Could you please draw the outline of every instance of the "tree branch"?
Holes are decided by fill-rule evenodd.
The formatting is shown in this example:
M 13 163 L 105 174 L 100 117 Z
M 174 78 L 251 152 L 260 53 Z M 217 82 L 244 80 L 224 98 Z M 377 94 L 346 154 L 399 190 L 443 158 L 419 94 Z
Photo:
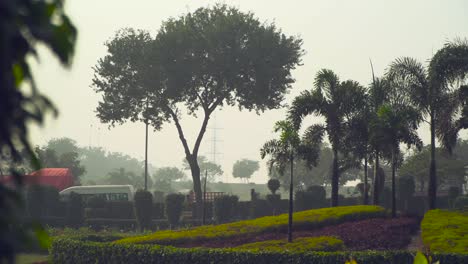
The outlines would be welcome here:
M 185 153 L 187 157 L 191 156 L 190 149 L 189 149 L 187 141 L 184 135 L 183 131 L 176 113 L 169 107 L 167 107 L 172 118 L 173 119 L 177 129 L 179 136 L 180 139 L 184 148 Z

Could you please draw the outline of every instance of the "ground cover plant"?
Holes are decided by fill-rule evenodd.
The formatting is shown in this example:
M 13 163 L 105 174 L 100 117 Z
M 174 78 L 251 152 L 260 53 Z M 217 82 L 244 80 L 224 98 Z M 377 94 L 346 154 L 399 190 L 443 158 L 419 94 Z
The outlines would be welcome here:
M 437 209 L 435 210 L 431 210 L 426 213 L 421 224 L 421 233 L 424 244 L 429 248 L 431 252 L 439 252 L 468 254 L 468 212 L 450 211 Z
M 325 226 L 319 229 L 311 230 L 299 230 L 294 233 L 294 241 L 299 239 L 319 237 L 323 236 L 330 237 L 335 237 L 342 240 L 347 251 L 374 250 L 401 250 L 406 249 L 411 240 L 411 237 L 418 228 L 418 223 L 416 219 L 410 218 L 374 218 L 342 223 L 337 225 Z M 194 247 L 217 248 L 238 247 L 250 243 L 261 243 L 285 238 L 285 234 L 277 232 L 267 232 L 269 233 L 247 235 L 226 239 L 191 241 L 178 244 L 177 247 Z
M 151 244 L 174 245 L 196 241 L 213 239 L 214 240 L 230 238 L 252 234 L 260 234 L 268 232 L 284 232 L 287 230 L 288 218 L 287 214 L 276 216 L 271 216 L 225 224 L 213 226 L 202 226 L 194 228 L 175 231 L 168 230 L 156 232 L 150 235 L 125 238 L 114 243 L 119 244 L 130 243 L 137 244 Z M 376 206 L 347 206 L 343 207 L 325 208 L 298 212 L 294 214 L 294 225 L 296 230 L 313 229 L 319 228 L 325 226 L 338 224 L 343 222 L 382 217 L 386 214 L 384 208 Z
M 343 250 L 345 247 L 343 241 L 335 237 L 319 236 L 321 237 L 304 237 L 296 239 L 292 242 L 288 242 L 284 239 L 280 240 L 271 240 L 244 244 L 235 248 L 239 249 L 243 249 L 251 251 L 260 251 L 283 252 L 297 252 L 320 251 L 336 251 Z

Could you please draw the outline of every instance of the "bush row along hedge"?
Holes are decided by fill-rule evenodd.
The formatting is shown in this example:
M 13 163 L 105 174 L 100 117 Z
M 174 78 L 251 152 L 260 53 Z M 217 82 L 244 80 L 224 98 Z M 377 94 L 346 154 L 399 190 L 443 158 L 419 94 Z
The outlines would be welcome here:
M 227 238 L 248 234 L 254 234 L 272 231 L 273 232 L 284 232 L 287 230 L 288 216 L 286 213 L 278 216 L 271 216 L 248 220 L 214 226 L 202 226 L 190 229 L 175 231 L 161 231 L 145 236 L 126 238 L 115 243 L 149 243 L 168 244 L 175 245 L 180 242 L 184 242 L 191 240 Z M 323 226 L 336 224 L 348 221 L 382 217 L 386 214 L 384 208 L 376 206 L 350 206 L 344 207 L 325 208 L 299 212 L 294 213 L 293 222 L 296 229 L 309 229 L 323 227 Z
M 305 253 L 249 251 L 241 249 L 227 249 L 177 248 L 168 246 L 150 245 L 118 244 L 72 240 L 65 238 L 54 239 L 50 252 L 52 263 L 71 263 L 75 264 L 86 263 L 151 263 L 166 264 L 181 263 L 202 264 L 211 263 L 240 264 L 281 264 L 286 263 L 290 264 L 309 263 L 334 264 L 344 263 L 351 258 L 355 259 L 357 263 L 376 264 L 413 264 L 414 253 L 403 251 L 390 251 L 342 252 L 315 252 Z M 468 263 L 468 254 L 433 254 L 434 261 L 440 260 L 440 264 L 461 264 Z
M 461 253 L 468 253 L 468 212 L 456 212 L 437 209 L 435 210 L 431 210 L 426 213 L 421 224 L 421 233 L 424 244 L 429 247 L 431 251 L 436 252 Z

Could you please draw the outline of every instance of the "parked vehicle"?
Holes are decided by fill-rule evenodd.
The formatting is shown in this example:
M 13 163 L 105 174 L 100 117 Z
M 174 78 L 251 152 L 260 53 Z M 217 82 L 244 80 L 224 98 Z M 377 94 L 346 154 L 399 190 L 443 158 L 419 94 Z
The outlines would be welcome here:
M 75 186 L 67 188 L 60 192 L 60 196 L 66 199 L 68 195 L 69 195 L 73 192 L 81 195 L 86 200 L 93 196 L 101 197 L 108 201 L 133 201 L 134 195 L 134 189 L 132 185 L 96 185 L 92 186 Z

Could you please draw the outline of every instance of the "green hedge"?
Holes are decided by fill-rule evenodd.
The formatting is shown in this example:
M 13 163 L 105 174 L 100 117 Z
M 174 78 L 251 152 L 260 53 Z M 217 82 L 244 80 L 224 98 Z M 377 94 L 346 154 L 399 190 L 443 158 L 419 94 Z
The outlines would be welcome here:
M 249 234 L 257 234 L 267 232 L 284 232 L 287 230 L 288 216 L 286 213 L 278 216 L 271 216 L 225 224 L 213 226 L 202 226 L 190 229 L 175 231 L 168 230 L 156 232 L 150 235 L 127 238 L 116 243 L 140 243 L 144 244 L 148 243 L 167 244 L 175 245 L 181 242 L 185 242 L 188 240 L 201 240 L 227 238 Z M 350 221 L 380 217 L 386 216 L 385 210 L 381 207 L 375 206 L 347 206 L 343 207 L 325 208 L 299 212 L 294 213 L 293 219 L 293 223 L 296 229 L 311 229 Z
M 352 257 L 359 263 L 372 264 L 412 264 L 414 253 L 402 251 L 389 251 L 379 252 L 375 251 L 357 252 L 321 252 L 299 253 L 277 252 L 251 252 L 240 249 L 224 249 L 176 248 L 168 246 L 150 245 L 118 244 L 72 240 L 65 238 L 58 238 L 53 241 L 50 251 L 50 255 L 53 263 L 71 263 L 75 264 L 86 263 L 152 263 L 165 264 L 182 263 L 201 264 L 212 263 L 235 264 L 281 264 L 285 263 L 292 264 L 306 263 L 339 264 Z M 435 254 L 432 259 L 439 260 L 441 264 L 459 264 L 468 263 L 468 255 L 446 254 Z
M 437 209 L 435 210 L 431 210 L 426 213 L 421 224 L 421 234 L 424 244 L 429 247 L 432 252 L 463 253 L 468 253 L 468 212 L 456 212 Z

